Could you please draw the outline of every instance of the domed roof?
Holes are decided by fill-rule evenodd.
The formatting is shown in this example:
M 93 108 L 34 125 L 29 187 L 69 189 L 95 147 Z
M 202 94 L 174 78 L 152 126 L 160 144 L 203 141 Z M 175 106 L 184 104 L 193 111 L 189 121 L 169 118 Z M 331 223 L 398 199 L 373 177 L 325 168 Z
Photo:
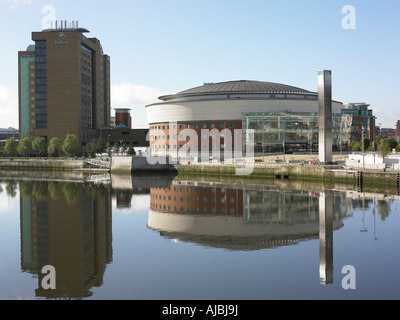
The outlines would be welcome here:
M 183 91 L 174 95 L 163 96 L 158 99 L 164 100 L 164 101 L 178 98 L 194 96 L 215 95 L 228 94 L 300 94 L 304 95 L 311 94 L 315 95 L 315 93 L 296 87 L 278 83 L 258 81 L 240 80 L 238 81 L 231 81 L 225 82 L 204 84 L 204 85 Z

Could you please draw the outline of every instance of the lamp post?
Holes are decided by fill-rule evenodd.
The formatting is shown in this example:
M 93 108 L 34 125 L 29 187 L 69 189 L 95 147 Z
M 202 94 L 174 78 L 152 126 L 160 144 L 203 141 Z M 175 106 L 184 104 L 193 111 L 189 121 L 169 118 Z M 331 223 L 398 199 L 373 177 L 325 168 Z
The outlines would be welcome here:
M 365 152 L 364 147 L 364 131 L 363 124 L 361 125 L 362 129 L 361 128 L 362 136 L 362 148 L 363 164 L 363 169 L 365 169 L 365 155 L 364 150 Z
M 179 164 L 179 139 L 178 130 L 177 132 L 176 137 L 176 141 L 177 157 L 177 164 Z
M 107 137 L 108 151 L 108 156 L 111 157 L 110 146 L 110 133 Z
M 372 117 L 374 122 L 373 123 L 373 145 L 374 163 L 375 163 L 376 147 L 375 141 L 376 135 L 375 133 L 376 129 L 375 123 L 376 117 L 374 117 L 376 116 Z
M 122 154 L 124 150 L 122 149 L 123 145 L 123 140 L 119 140 L 120 146 L 119 151 L 121 152 L 122 150 Z

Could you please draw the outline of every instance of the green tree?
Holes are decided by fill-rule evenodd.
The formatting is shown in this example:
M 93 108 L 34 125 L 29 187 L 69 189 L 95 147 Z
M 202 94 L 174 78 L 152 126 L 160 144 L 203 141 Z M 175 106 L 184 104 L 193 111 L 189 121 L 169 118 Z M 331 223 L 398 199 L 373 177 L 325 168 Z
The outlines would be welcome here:
M 136 152 L 133 145 L 132 141 L 131 141 L 128 146 L 127 150 L 127 154 L 131 156 L 135 156 L 136 154 Z
M 18 154 L 18 150 L 17 149 L 18 145 L 15 139 L 16 138 L 10 138 L 6 140 L 5 149 L 4 147 L 5 155 L 8 156 L 15 156 Z
M 384 158 L 390 153 L 392 149 L 391 148 L 390 141 L 389 143 L 388 139 L 381 139 L 377 148 L 377 150 L 378 154 L 382 156 Z
M 398 144 L 395 138 L 391 137 L 387 139 L 391 150 L 396 148 Z
M 93 139 L 87 146 L 86 150 L 88 154 L 90 157 L 94 157 L 97 154 L 106 152 L 107 146 L 107 145 L 106 141 L 102 138 L 96 138 L 98 139 Z
M 75 135 L 71 134 L 68 134 L 63 144 L 63 149 L 64 153 L 68 156 L 76 156 L 80 151 L 80 147 L 77 139 Z
M 46 139 L 43 137 L 37 136 L 39 137 L 36 137 L 32 144 L 32 147 L 34 151 L 38 152 L 40 156 L 45 154 L 47 150 L 47 146 Z
M 350 150 L 353 151 L 361 151 L 361 146 L 360 142 L 353 142 L 351 143 L 350 144 Z
M 61 141 L 59 138 L 55 137 L 51 139 L 48 148 L 48 155 L 52 157 L 57 157 L 61 155 L 63 150 L 63 146 Z
M 3 143 L 0 143 L 0 156 L 4 156 L 5 154 L 4 147 Z
M 122 143 L 120 152 L 123 154 L 127 152 L 128 148 L 128 145 L 126 143 Z
M 18 154 L 19 154 L 22 156 L 29 156 L 32 152 L 33 151 L 32 144 L 29 138 L 27 137 L 25 138 L 23 138 L 19 143 L 17 147 Z
M 375 149 L 376 152 L 379 145 L 380 141 L 384 138 L 382 136 L 378 136 L 378 138 L 377 136 L 374 143 Z
M 370 139 L 366 138 L 364 138 L 364 150 L 367 150 L 372 149 Z

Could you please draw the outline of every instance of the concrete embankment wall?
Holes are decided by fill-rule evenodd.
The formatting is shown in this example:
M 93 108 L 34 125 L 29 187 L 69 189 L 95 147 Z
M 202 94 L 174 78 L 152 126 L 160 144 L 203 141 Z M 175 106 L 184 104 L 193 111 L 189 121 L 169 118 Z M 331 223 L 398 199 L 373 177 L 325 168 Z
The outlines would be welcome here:
M 46 159 L 30 159 L 26 160 L 12 159 L 7 160 L 0 160 L 0 169 L 5 170 L 10 170 L 21 171 L 28 170 L 32 171 L 36 170 L 51 171 L 66 171 L 79 170 L 83 169 L 84 164 L 82 160 L 77 159 L 71 160 L 62 159 L 58 160 L 52 159 L 44 160 Z
M 110 169 L 112 173 L 148 173 L 171 172 L 176 172 L 176 169 L 174 165 L 169 163 L 164 157 L 156 158 L 158 157 L 148 157 L 150 158 L 142 157 L 113 157 L 111 163 L 111 169 Z
M 302 180 L 320 182 L 326 182 L 339 183 L 349 185 L 360 186 L 399 187 L 399 174 L 396 172 L 382 172 L 366 171 L 348 170 L 331 167 L 317 166 L 306 166 L 281 164 L 279 165 L 269 165 L 255 166 L 250 175 L 239 176 L 244 179 L 281 179 Z M 176 167 L 179 175 L 219 176 L 233 177 L 238 176 L 236 171 L 237 167 L 224 165 L 197 165 L 177 165 Z
M 111 173 L 136 174 L 148 174 L 170 173 L 183 175 L 231 177 L 239 177 L 245 179 L 272 179 L 293 180 L 331 183 L 338 183 L 363 187 L 368 186 L 387 187 L 400 189 L 400 172 L 393 170 L 384 172 L 371 170 L 349 170 L 326 166 L 314 166 L 295 164 L 255 164 L 251 170 L 251 174 L 245 175 L 238 175 L 237 169 L 241 166 L 217 164 L 184 164 L 176 165 L 163 162 L 162 159 L 154 158 L 134 157 L 113 157 L 111 164 Z M 80 171 L 84 170 L 85 162 L 81 159 L 51 159 L 43 160 L 29 159 L 25 160 L 17 159 L 4 159 L 0 161 L 0 170 L 27 171 Z

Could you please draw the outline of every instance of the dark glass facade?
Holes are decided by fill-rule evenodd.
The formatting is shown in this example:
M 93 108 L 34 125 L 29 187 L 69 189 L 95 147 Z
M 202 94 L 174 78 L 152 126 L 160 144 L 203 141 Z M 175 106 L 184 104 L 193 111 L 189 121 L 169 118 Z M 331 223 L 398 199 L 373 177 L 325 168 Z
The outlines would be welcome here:
M 284 152 L 288 153 L 299 152 L 317 152 L 319 144 L 318 113 L 308 112 L 268 112 L 266 113 L 244 113 L 243 118 L 244 140 L 246 145 L 254 146 L 254 153 L 279 153 Z M 342 148 L 347 148 L 350 137 L 350 125 L 348 116 L 339 114 L 333 114 L 333 150 L 338 151 Z M 246 130 L 254 130 L 254 141 L 250 141 Z
M 36 129 L 47 129 L 47 66 L 46 68 L 47 60 L 46 45 L 46 41 L 42 40 L 36 42 L 35 46 L 36 50 L 35 54 L 36 58 L 36 93 Z

